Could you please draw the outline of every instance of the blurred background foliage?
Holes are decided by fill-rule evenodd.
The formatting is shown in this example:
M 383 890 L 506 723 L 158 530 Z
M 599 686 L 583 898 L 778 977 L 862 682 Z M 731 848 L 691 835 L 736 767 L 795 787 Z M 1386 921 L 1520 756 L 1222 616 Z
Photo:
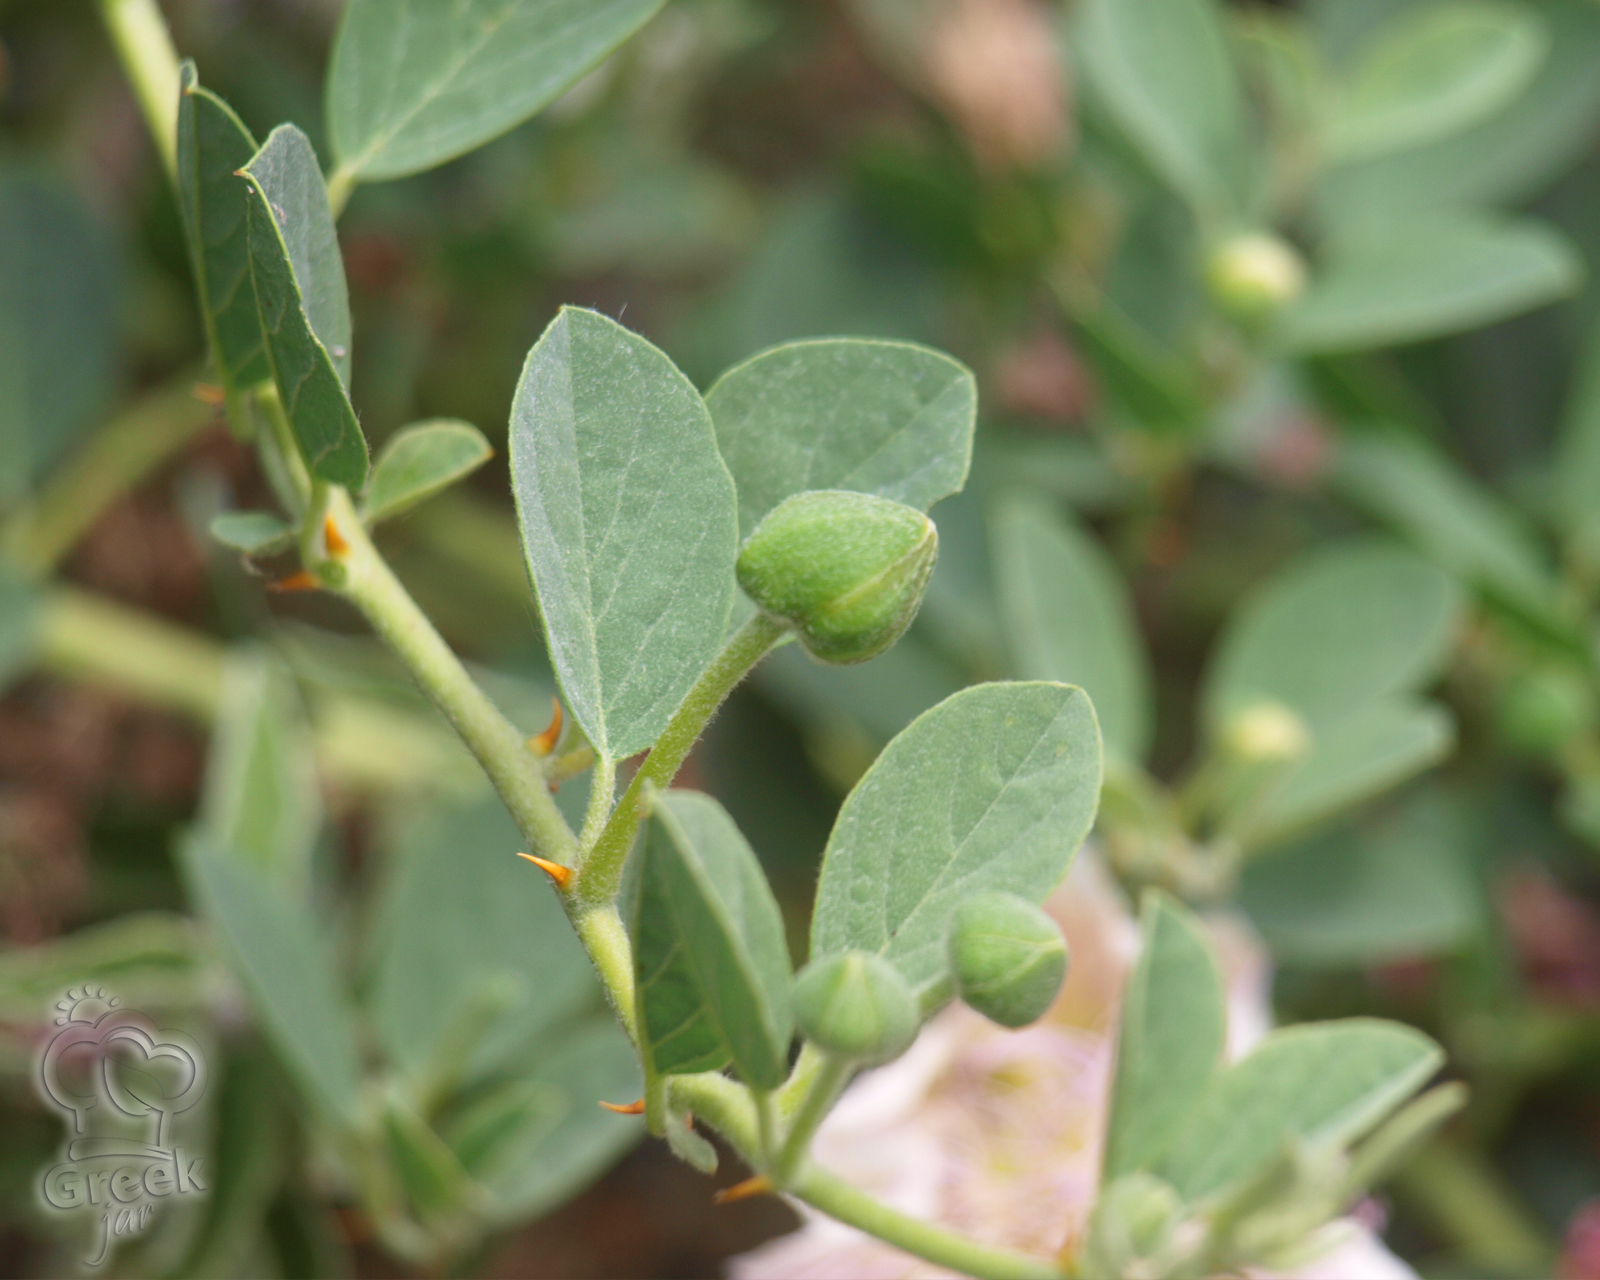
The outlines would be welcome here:
M 922 339 L 967 360 L 982 386 L 973 484 L 936 509 L 942 556 L 924 612 L 907 639 L 865 668 L 827 669 L 780 650 L 720 716 L 685 780 L 721 798 L 767 864 L 797 943 L 833 810 L 882 745 L 917 714 L 965 683 L 1011 675 L 1080 681 L 1097 701 L 1112 763 L 1096 840 L 1125 886 L 1160 883 L 1207 907 L 1239 902 L 1275 955 L 1282 1020 L 1370 1013 L 1409 1021 L 1441 1039 L 1473 1093 L 1469 1111 L 1392 1185 L 1391 1243 L 1428 1275 L 1600 1275 L 1600 456 L 1600 7 L 1590 0 L 1333 0 L 1222 6 L 1191 0 L 677 0 L 536 120 L 434 173 L 357 190 L 341 225 L 357 338 L 352 395 L 374 444 L 418 418 L 463 418 L 487 432 L 499 456 L 471 480 L 385 527 L 385 549 L 420 602 L 528 733 L 544 727 L 552 694 L 507 495 L 503 422 L 524 354 L 562 301 L 599 308 L 656 340 L 704 388 L 726 366 L 780 339 L 837 332 Z M 201 1038 L 218 1069 L 205 1123 L 218 1184 L 206 1205 L 118 1257 L 128 1275 L 393 1274 L 407 1239 L 372 1229 L 370 1206 L 398 1196 L 419 1256 L 482 1275 L 699 1275 L 793 1223 L 772 1201 L 710 1209 L 701 1183 L 592 1101 L 636 1096 L 631 1063 L 545 887 L 509 856 L 517 836 L 464 753 L 347 610 L 321 598 L 262 595 L 272 560 L 243 561 L 205 534 L 218 512 L 270 502 L 257 461 L 194 391 L 205 357 L 178 209 L 89 0 L 0 0 L 0 673 L 0 1170 L 7 1274 L 58 1274 L 66 1256 L 30 1189 L 60 1135 L 27 1083 L 45 1009 L 67 985 L 95 980 Z M 165 0 L 177 45 L 258 137 L 288 119 L 325 151 L 320 91 L 338 0 Z M 375 1107 L 381 1121 L 365 1152 L 328 1150 L 340 1116 Z

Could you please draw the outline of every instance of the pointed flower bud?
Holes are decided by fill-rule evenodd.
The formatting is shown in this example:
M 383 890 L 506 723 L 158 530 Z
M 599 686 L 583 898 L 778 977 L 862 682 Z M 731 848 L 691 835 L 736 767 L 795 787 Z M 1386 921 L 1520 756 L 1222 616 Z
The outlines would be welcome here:
M 966 902 L 955 915 L 949 942 L 950 963 L 960 998 L 973 1009 L 1001 1026 L 1017 1028 L 1035 1021 L 1047 1011 L 1060 990 L 1068 968 L 1068 949 L 1060 928 L 1042 908 L 1012 893 L 987 893 Z
M 841 664 L 863 662 L 886 650 L 906 631 L 916 614 L 937 556 L 937 532 L 932 522 L 916 508 L 871 495 L 831 490 L 796 494 L 769 512 L 750 536 L 737 561 L 739 584 L 762 609 L 793 624 L 807 650 L 824 661 Z
M 919 1023 L 918 1003 L 907 981 L 891 963 L 878 955 L 857 950 L 828 955 L 810 963 L 796 978 L 793 995 L 796 1018 L 801 1032 L 821 1049 L 837 1057 L 865 1065 L 878 1065 L 899 1056 L 915 1039 Z

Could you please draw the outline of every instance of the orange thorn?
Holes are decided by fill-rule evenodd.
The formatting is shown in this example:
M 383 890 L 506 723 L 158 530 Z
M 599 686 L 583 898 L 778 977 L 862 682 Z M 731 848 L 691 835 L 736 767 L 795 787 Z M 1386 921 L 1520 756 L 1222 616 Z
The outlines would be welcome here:
M 547 756 L 554 750 L 560 739 L 563 727 L 563 708 L 558 698 L 552 698 L 553 713 L 551 723 L 544 731 L 527 739 L 527 746 L 535 754 L 542 757 Z
M 533 863 L 546 873 L 560 890 L 564 891 L 568 888 L 573 874 L 571 868 L 557 864 L 536 856 L 518 852 L 518 856 Z
M 326 514 L 324 524 L 324 537 L 330 555 L 337 557 L 342 556 L 349 551 L 349 545 L 339 532 L 332 516 Z
M 773 1192 L 775 1186 L 767 1175 L 756 1175 L 730 1187 L 721 1190 L 715 1193 L 712 1199 L 714 1204 L 722 1205 Z
M 602 1108 L 620 1115 L 640 1115 L 644 1113 L 646 1108 L 646 1101 L 642 1098 L 634 1102 L 627 1104 L 615 1104 L 601 1100 L 599 1104 Z
M 290 576 L 268 584 L 267 590 L 286 593 L 320 590 L 323 585 L 320 580 L 305 570 L 301 570 Z
M 223 387 L 219 385 L 206 383 L 196 383 L 192 390 L 193 397 L 202 403 L 213 406 L 219 406 L 225 403 L 225 392 Z

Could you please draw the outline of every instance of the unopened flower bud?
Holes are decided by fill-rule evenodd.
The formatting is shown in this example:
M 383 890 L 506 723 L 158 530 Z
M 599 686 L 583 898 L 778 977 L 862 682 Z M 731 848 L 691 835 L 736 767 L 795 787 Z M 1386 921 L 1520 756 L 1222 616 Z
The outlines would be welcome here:
M 1522 673 L 1509 683 L 1500 699 L 1497 718 L 1502 735 L 1516 748 L 1533 753 L 1553 754 L 1572 739 L 1590 730 L 1597 719 L 1594 695 L 1582 675 L 1562 668 L 1546 667 Z
M 1068 967 L 1068 948 L 1058 924 L 1041 907 L 1010 893 L 988 893 L 966 902 L 956 913 L 949 942 L 951 968 L 960 998 L 971 1008 L 1000 1025 L 1012 1028 L 1023 1027 L 1044 1015 L 1061 989 Z
M 821 660 L 839 664 L 863 662 L 888 649 L 905 631 L 916 615 L 937 555 L 937 532 L 932 522 L 916 508 L 871 495 L 831 490 L 795 494 L 768 513 L 751 535 L 737 559 L 738 583 L 764 611 L 793 623 L 806 649 Z
M 1305 265 L 1298 252 L 1288 243 L 1270 233 L 1254 232 L 1232 236 L 1214 248 L 1206 264 L 1206 278 L 1213 296 L 1228 313 L 1243 319 L 1258 319 L 1270 315 L 1298 298 L 1305 288 Z
M 865 1065 L 878 1065 L 899 1056 L 915 1038 L 919 1022 L 918 1002 L 907 981 L 891 963 L 878 955 L 857 950 L 828 955 L 810 963 L 796 978 L 793 995 L 797 1024 L 804 1035 L 821 1049 L 837 1057 Z
M 1227 747 L 1237 757 L 1252 762 L 1294 761 L 1304 756 L 1311 746 L 1311 733 L 1303 719 L 1288 706 L 1274 700 L 1264 700 L 1245 707 L 1228 722 L 1224 734 Z
M 1091 1215 L 1079 1270 L 1082 1275 L 1100 1280 L 1136 1275 L 1202 1274 L 1185 1265 L 1204 1240 L 1204 1233 L 1186 1229 L 1199 1225 L 1184 1222 L 1184 1205 L 1173 1187 L 1151 1174 L 1139 1172 L 1116 1179 L 1102 1189 Z

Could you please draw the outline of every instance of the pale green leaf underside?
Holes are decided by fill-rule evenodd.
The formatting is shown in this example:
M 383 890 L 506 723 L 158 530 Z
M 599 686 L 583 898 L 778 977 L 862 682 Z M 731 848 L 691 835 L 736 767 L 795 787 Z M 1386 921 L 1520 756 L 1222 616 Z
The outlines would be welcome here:
M 237 856 L 211 848 L 200 838 L 180 842 L 186 884 L 193 901 L 219 933 L 271 1045 L 321 1112 L 336 1122 L 353 1124 L 357 1114 L 360 1075 L 359 1058 L 353 1032 L 357 1020 L 341 986 L 333 962 L 304 910 L 287 905 L 263 874 Z
M 1549 48 L 1549 32 L 1537 14 L 1523 6 L 1475 0 L 1409 11 L 1383 31 L 1355 68 L 1328 122 L 1326 144 L 1341 160 L 1407 149 L 1453 134 L 1495 114 L 1524 90 L 1538 71 Z
M 1369 1019 L 1352 1019 L 1280 1030 L 1269 1035 L 1249 1056 L 1213 1079 L 1177 1144 L 1158 1170 L 1187 1201 L 1201 1200 L 1240 1183 L 1263 1170 L 1295 1140 L 1314 1146 L 1347 1143 L 1357 1138 L 1424 1083 L 1442 1061 L 1443 1055 L 1431 1039 L 1409 1028 Z
M 248 189 L 237 174 L 257 153 L 257 144 L 226 102 L 199 86 L 193 64 L 185 62 L 178 118 L 177 151 L 179 201 L 203 320 L 217 375 L 231 393 L 269 377 L 262 331 L 251 282 L 247 220 Z
M 809 490 L 841 489 L 878 495 L 924 510 L 963 487 L 969 468 L 976 411 L 976 385 L 970 370 L 947 355 L 912 343 L 850 338 L 803 340 L 764 351 L 724 373 L 705 396 L 722 453 L 738 488 L 740 535 L 746 538 L 763 516 L 789 496 Z
M 252 187 L 247 209 L 251 272 L 272 375 L 304 460 L 314 476 L 358 490 L 365 484 L 368 452 L 345 387 L 348 363 L 349 317 L 343 270 L 322 180 L 309 140 L 292 125 L 277 128 L 244 172 Z
M 362 507 L 363 518 L 373 524 L 399 514 L 468 475 L 491 458 L 494 452 L 478 428 L 460 420 L 438 419 L 413 424 L 394 434 L 376 457 Z
M 1154 1167 L 1173 1143 L 1220 1065 L 1226 1036 L 1225 994 L 1220 971 L 1197 918 L 1161 892 L 1149 892 L 1141 910 L 1141 952 L 1123 998 L 1112 1095 L 1103 1163 L 1103 1181 Z
M 1041 902 L 1066 874 L 1096 812 L 1101 776 L 1101 749 L 1093 709 L 1081 688 L 1042 682 L 982 684 L 956 693 L 915 720 L 892 741 L 846 799 L 825 850 L 811 934 L 812 957 L 852 948 L 881 953 L 898 966 L 927 1005 L 947 992 L 945 945 L 950 918 L 959 905 L 978 892 L 1007 891 Z
M 287 548 L 293 540 L 294 530 L 279 517 L 268 512 L 254 511 L 235 511 L 222 513 L 213 518 L 209 527 L 211 537 L 222 545 L 249 555 L 262 554 Z
M 336 38 L 327 83 L 327 120 L 338 167 L 362 180 L 389 179 L 428 169 L 491 140 L 539 111 L 642 25 L 661 5 L 662 0 L 349 0 Z
M 785 1079 L 793 1030 L 789 964 L 782 917 L 756 857 L 727 813 L 712 798 L 687 790 L 657 795 L 640 852 L 640 886 L 634 930 L 639 1023 L 656 1071 L 663 1074 L 712 1069 L 731 1061 L 747 1084 L 772 1089 Z
M 994 554 L 1000 599 L 1019 676 L 1080 685 L 1093 701 L 1107 753 L 1132 764 L 1142 760 L 1151 734 L 1150 675 L 1144 646 L 1126 589 L 1108 557 L 1088 536 L 1045 506 L 1016 499 L 999 507 L 993 521 Z
M 1316 734 L 1376 703 L 1419 689 L 1433 678 L 1449 653 L 1461 619 L 1462 592 L 1450 574 L 1403 546 L 1363 541 L 1324 549 L 1296 562 L 1253 595 L 1232 619 L 1206 676 L 1204 699 L 1207 719 L 1213 732 L 1222 729 L 1229 717 L 1259 701 L 1270 700 L 1290 706 Z
M 734 486 L 718 452 L 709 414 L 695 389 L 658 349 L 604 316 L 568 307 L 553 321 L 528 356 L 513 405 L 510 430 L 511 469 L 524 547 L 539 602 L 549 653 L 571 711 L 598 751 L 618 760 L 651 745 L 720 645 L 732 603 L 737 535 Z
M 1425 339 L 1476 328 L 1563 297 L 1578 288 L 1584 274 L 1581 261 L 1566 239 L 1533 219 L 1493 219 L 1481 214 L 1442 213 L 1385 226 L 1333 251 L 1304 296 L 1284 315 L 1279 337 L 1291 351 L 1313 353 L 1369 349 Z

